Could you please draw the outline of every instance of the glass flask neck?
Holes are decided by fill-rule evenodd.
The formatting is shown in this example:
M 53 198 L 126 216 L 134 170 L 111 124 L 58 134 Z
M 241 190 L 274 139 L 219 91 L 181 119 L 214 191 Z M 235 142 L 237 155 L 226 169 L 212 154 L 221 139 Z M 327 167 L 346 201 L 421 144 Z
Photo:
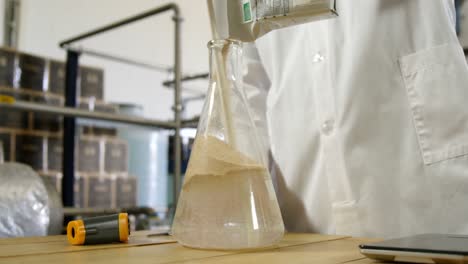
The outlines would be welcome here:
M 223 70 L 225 74 L 221 73 L 227 78 L 228 81 L 232 81 L 237 82 L 241 81 L 242 71 L 241 73 L 242 65 L 242 59 L 243 55 L 242 48 L 242 43 L 238 41 L 230 40 L 212 40 L 207 44 L 210 54 L 210 76 L 211 80 L 217 80 L 215 72 Z

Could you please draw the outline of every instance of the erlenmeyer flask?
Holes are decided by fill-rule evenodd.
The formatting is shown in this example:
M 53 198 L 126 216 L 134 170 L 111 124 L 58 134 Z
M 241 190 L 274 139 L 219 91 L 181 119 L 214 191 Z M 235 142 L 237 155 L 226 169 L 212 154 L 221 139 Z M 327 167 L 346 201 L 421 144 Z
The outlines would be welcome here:
M 266 166 L 266 157 L 262 152 L 254 124 L 252 120 L 242 86 L 242 43 L 226 40 L 209 41 L 210 57 L 210 85 L 198 128 L 197 133 L 173 223 L 172 233 L 181 244 L 195 248 L 233 250 L 269 247 L 280 241 L 284 233 L 284 226 L 270 176 Z

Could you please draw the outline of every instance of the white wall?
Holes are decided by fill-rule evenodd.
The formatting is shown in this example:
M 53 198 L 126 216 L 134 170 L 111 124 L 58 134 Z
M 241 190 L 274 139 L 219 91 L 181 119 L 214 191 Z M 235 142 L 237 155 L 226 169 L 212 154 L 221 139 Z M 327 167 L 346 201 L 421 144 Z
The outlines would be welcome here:
M 97 27 L 170 2 L 165 0 L 49 0 L 22 0 L 19 42 L 19 50 L 59 59 L 65 60 L 65 52 L 58 48 L 58 43 L 62 40 Z M 111 102 L 131 102 L 140 104 L 144 106 L 146 116 L 161 119 L 172 119 L 172 114 L 171 108 L 173 100 L 173 93 L 169 90 L 162 87 L 161 82 L 169 78 L 167 74 L 86 56 L 82 56 L 81 63 L 105 68 L 105 100 Z M 173 65 L 173 23 L 171 19 L 172 12 L 142 21 L 80 43 L 84 47 L 156 64 Z M 188 74 L 208 71 L 208 56 L 206 44 L 211 37 L 205 0 L 174 0 L 180 6 L 184 22 L 182 26 L 182 48 L 183 72 Z M 195 88 L 205 92 L 207 86 L 207 81 L 201 81 L 193 83 L 186 83 L 187 88 Z M 200 110 L 202 102 L 190 104 L 187 113 L 187 117 L 197 114 Z

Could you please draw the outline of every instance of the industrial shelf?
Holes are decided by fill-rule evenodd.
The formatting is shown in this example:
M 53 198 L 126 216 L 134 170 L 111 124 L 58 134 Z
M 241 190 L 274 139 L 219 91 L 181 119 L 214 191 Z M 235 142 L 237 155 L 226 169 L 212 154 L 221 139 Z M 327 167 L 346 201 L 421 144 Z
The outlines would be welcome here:
M 181 144 L 180 131 L 183 126 L 195 126 L 198 119 L 182 120 L 181 115 L 183 108 L 181 96 L 181 83 L 182 79 L 181 60 L 181 27 L 182 19 L 178 5 L 174 3 L 169 3 L 147 11 L 115 22 L 76 36 L 62 42 L 58 45 L 66 51 L 67 57 L 66 61 L 65 84 L 65 106 L 54 106 L 22 101 L 15 101 L 14 98 L 0 100 L 0 109 L 12 109 L 45 113 L 64 116 L 63 123 L 63 157 L 62 202 L 65 207 L 74 207 L 75 157 L 75 138 L 77 118 L 91 119 L 123 123 L 133 125 L 157 128 L 170 129 L 174 131 L 174 184 L 174 201 L 176 205 L 181 185 Z M 173 72 L 174 104 L 173 108 L 174 114 L 174 119 L 170 121 L 157 120 L 111 113 L 95 112 L 77 108 L 77 85 L 80 55 L 88 55 L 160 71 Z M 169 11 L 173 13 L 172 20 L 174 24 L 174 65 L 170 67 L 162 67 L 141 62 L 75 46 L 74 43 L 153 16 L 159 15 Z
M 157 120 L 125 115 L 108 113 L 97 112 L 68 107 L 53 106 L 35 103 L 19 101 L 15 101 L 13 102 L 0 102 L 0 108 L 15 109 L 25 111 L 32 111 L 59 115 L 69 117 L 74 117 L 98 120 L 115 122 L 148 127 L 155 127 L 169 129 L 176 129 L 176 125 L 175 122 Z M 193 122 L 193 120 L 181 121 L 184 122 Z

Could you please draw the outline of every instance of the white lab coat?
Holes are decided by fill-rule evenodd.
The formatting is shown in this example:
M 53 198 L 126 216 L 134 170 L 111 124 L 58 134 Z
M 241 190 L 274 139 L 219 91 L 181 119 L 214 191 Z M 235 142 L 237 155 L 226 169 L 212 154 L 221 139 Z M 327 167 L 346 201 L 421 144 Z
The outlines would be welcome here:
M 452 0 L 337 0 L 337 8 L 340 18 L 301 25 L 272 32 L 255 42 L 261 61 L 255 59 L 255 50 L 246 48 L 246 82 L 251 84 L 247 93 L 254 110 L 258 128 L 267 128 L 271 152 L 281 172 L 276 178 L 278 196 L 286 227 L 290 231 L 314 232 L 376 237 L 395 237 L 425 232 L 468 233 L 468 69 L 454 29 Z

